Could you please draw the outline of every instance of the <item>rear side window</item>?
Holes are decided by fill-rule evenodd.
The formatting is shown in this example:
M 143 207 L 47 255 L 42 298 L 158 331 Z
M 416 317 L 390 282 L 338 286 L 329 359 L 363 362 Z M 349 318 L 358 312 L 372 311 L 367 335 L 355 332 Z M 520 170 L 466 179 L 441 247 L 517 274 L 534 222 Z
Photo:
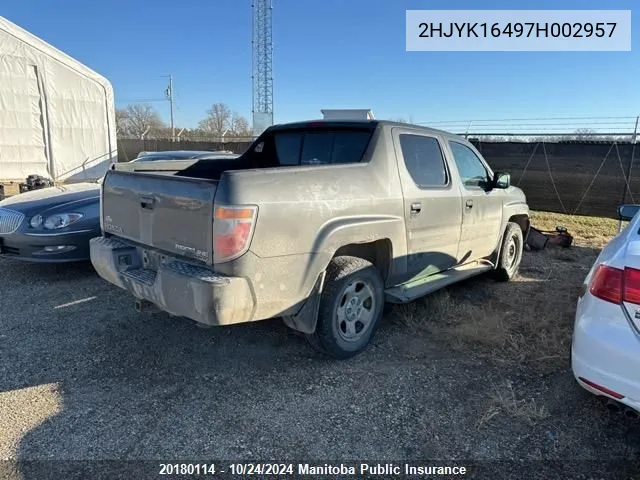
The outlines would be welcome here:
M 448 181 L 448 177 L 440 144 L 436 138 L 427 136 L 408 134 L 401 134 L 399 137 L 403 158 L 408 171 L 416 185 L 420 187 L 434 187 L 447 185 Z
M 361 161 L 369 142 L 372 132 L 368 131 L 351 130 L 335 131 L 322 130 L 318 131 L 305 131 L 273 132 L 276 153 L 280 166 L 357 163 Z
M 299 165 L 299 159 L 302 143 L 302 135 L 299 133 L 282 133 L 275 136 L 276 150 L 280 165 L 287 166 Z

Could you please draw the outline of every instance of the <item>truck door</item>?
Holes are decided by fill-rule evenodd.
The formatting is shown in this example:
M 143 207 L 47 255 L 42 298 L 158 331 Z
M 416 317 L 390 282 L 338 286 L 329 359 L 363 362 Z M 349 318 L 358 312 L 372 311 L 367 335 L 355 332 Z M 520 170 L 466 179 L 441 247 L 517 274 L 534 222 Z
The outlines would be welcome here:
M 503 207 L 504 190 L 495 189 L 489 190 L 487 187 L 493 175 L 491 171 L 481 158 L 472 148 L 461 142 L 450 140 L 448 144 L 460 177 L 461 185 L 463 210 L 462 221 L 462 231 L 458 254 L 458 262 L 463 263 L 487 257 L 495 250 L 499 241 Z
M 450 268 L 456 264 L 462 217 L 462 207 L 458 185 L 453 183 L 443 153 L 443 141 L 439 136 L 428 134 L 422 131 L 402 128 L 393 128 L 393 136 L 403 194 L 408 257 L 407 262 L 409 278 L 433 274 Z

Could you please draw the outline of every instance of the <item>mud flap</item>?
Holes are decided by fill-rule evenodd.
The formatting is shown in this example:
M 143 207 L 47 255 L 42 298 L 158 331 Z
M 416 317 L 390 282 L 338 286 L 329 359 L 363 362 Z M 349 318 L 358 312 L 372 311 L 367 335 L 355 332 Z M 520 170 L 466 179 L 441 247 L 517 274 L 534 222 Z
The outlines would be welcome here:
M 310 294 L 299 311 L 294 315 L 287 316 L 283 317 L 284 323 L 290 328 L 303 333 L 308 334 L 314 333 L 317 325 L 317 318 L 326 271 L 323 271 L 319 276 Z

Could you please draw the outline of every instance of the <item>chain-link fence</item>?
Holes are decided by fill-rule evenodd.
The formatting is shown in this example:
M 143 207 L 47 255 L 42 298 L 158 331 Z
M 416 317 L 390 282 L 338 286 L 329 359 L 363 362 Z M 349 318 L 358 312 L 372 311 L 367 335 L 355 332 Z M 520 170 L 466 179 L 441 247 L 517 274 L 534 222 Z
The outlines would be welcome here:
M 638 167 L 635 144 L 629 141 L 625 142 L 606 141 L 598 142 L 583 141 L 563 142 L 483 142 L 471 139 L 472 141 L 494 169 L 511 173 L 513 184 L 523 189 L 527 197 L 530 208 L 537 210 L 571 214 L 616 217 L 616 208 L 619 204 L 640 199 L 640 175 L 633 176 Z
M 140 152 L 151 151 L 173 151 L 178 150 L 211 151 L 226 150 L 239 154 L 244 152 L 253 141 L 253 137 L 245 137 L 241 138 L 233 138 L 223 141 L 214 141 L 206 139 L 173 141 L 169 139 L 118 139 L 118 162 L 124 162 L 131 161 L 137 157 Z
M 523 189 L 531 209 L 570 214 L 615 217 L 617 206 L 622 203 L 640 200 L 640 173 L 635 145 L 630 140 L 620 141 L 591 141 L 587 140 L 571 141 L 510 141 L 504 142 L 486 141 L 470 138 L 495 171 L 511 172 L 513 184 Z M 188 150 L 228 150 L 238 154 L 244 152 L 251 143 L 252 138 L 229 141 L 185 141 L 173 142 L 168 139 L 120 139 L 118 143 L 119 161 L 130 161 L 143 151 Z

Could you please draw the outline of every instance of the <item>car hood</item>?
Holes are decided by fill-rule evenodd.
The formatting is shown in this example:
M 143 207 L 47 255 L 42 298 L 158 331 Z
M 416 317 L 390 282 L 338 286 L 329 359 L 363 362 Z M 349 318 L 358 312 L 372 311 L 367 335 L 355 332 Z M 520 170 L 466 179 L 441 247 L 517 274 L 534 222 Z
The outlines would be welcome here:
M 76 183 L 35 190 L 12 196 L 4 200 L 0 201 L 0 208 L 6 208 L 26 214 L 26 215 L 33 214 L 69 203 L 76 202 L 80 203 L 84 200 L 92 200 L 99 201 L 100 189 L 100 185 L 96 183 Z

